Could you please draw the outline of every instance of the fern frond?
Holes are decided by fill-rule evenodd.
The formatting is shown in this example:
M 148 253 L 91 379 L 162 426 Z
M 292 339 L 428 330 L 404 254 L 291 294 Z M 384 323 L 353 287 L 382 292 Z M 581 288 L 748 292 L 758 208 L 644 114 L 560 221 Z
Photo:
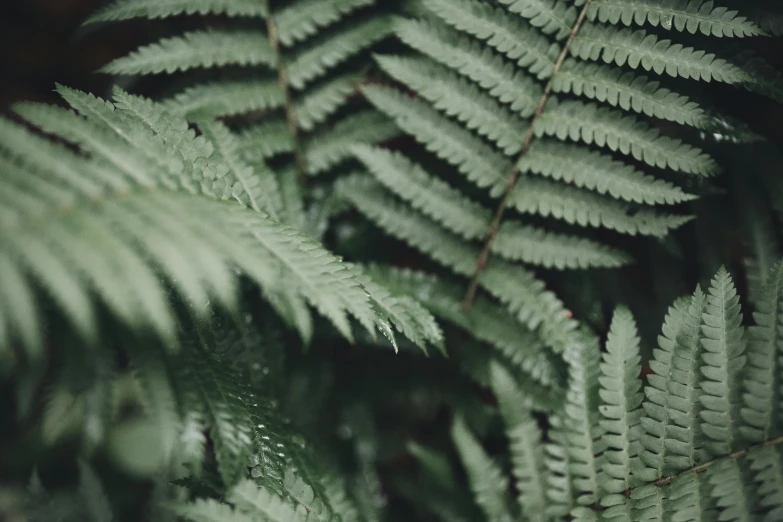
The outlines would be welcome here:
M 308 174 L 317 175 L 327 170 L 343 160 L 352 156 L 352 147 L 357 144 L 366 143 L 373 144 L 385 141 L 399 134 L 397 127 L 387 118 L 375 111 L 368 110 L 355 113 L 345 118 L 334 126 L 329 133 L 314 136 L 306 143 Z
M 456 417 L 453 422 L 451 432 L 454 443 L 468 474 L 469 480 L 476 502 L 481 508 L 490 522 L 509 522 L 513 520 L 507 495 L 508 482 L 497 466 L 484 451 L 470 431 L 461 417 Z
M 696 197 L 686 193 L 673 184 L 646 175 L 630 166 L 601 154 L 579 146 L 544 139 L 538 141 L 531 146 L 530 151 L 519 161 L 519 168 L 523 172 L 536 174 L 550 178 L 629 202 L 652 205 L 675 204 L 692 200 Z
M 242 163 L 237 144 L 222 124 L 205 125 L 206 135 L 197 137 L 184 120 L 169 116 L 158 104 L 116 91 L 116 105 L 61 87 L 61 94 L 88 118 L 49 106 L 21 105 L 19 112 L 44 129 L 77 142 L 93 155 L 90 159 L 44 141 L 6 121 L 0 129 L 7 137 L 4 143 L 29 143 L 18 151 L 19 159 L 7 163 L 10 195 L 16 198 L 4 204 L 3 234 L 4 298 L 17 305 L 2 308 L 13 320 L 14 335 L 20 335 L 32 351 L 40 345 L 35 288 L 41 282 L 84 332 L 96 331 L 91 304 L 85 290 L 94 291 L 117 316 L 134 327 L 150 327 L 174 347 L 176 343 L 169 302 L 159 278 L 159 271 L 170 277 L 178 293 L 190 301 L 203 304 L 211 295 L 227 306 L 235 301 L 236 266 L 272 294 L 287 286 L 287 292 L 301 295 L 333 321 L 340 331 L 350 336 L 349 313 L 374 334 L 377 318 L 361 285 L 339 261 L 316 243 L 268 219 L 263 213 L 213 200 L 233 198 L 258 210 L 279 211 L 281 201 L 274 194 L 274 179 L 269 172 L 256 172 Z M 57 161 L 29 156 L 39 142 Z M 32 215 L 47 226 L 30 228 Z M 289 283 L 283 285 L 279 274 L 288 274 Z M 118 269 L 128 278 L 113 277 Z M 26 260 L 24 270 L 17 260 Z
M 705 448 L 717 457 L 730 453 L 741 439 L 740 428 L 743 424 L 740 412 L 742 399 L 741 392 L 741 372 L 746 363 L 747 356 L 743 354 L 745 347 L 741 322 L 739 299 L 730 276 L 725 269 L 721 268 L 711 283 L 702 319 L 701 329 L 704 336 L 701 342 L 704 349 L 702 373 L 704 378 L 700 384 L 702 395 L 700 399 L 704 409 L 701 413 L 702 421 L 702 431 L 710 440 L 705 442 Z
M 563 416 L 564 441 L 569 463 L 574 498 L 577 505 L 583 506 L 593 504 L 599 500 L 600 487 L 599 476 L 600 469 L 598 456 L 602 453 L 606 444 L 606 434 L 599 420 L 599 349 L 597 341 L 589 338 L 584 333 L 582 343 L 571 343 L 563 353 L 569 369 L 569 379 Z
M 219 122 L 201 123 L 199 127 L 207 138 L 215 145 L 214 159 L 223 163 L 228 167 L 229 171 L 227 175 L 236 180 L 231 189 L 234 198 L 258 212 L 263 212 L 278 221 L 284 212 L 282 199 L 278 182 L 273 173 L 267 169 L 254 169 L 242 161 L 238 151 L 239 146 L 236 139 L 225 125 Z
M 649 235 L 662 237 L 691 220 L 691 216 L 661 213 L 645 208 L 638 208 L 601 196 L 571 187 L 565 187 L 547 180 L 528 176 L 520 178 L 509 198 L 509 206 L 524 214 L 534 214 L 557 219 L 584 227 L 604 227 L 621 233 L 633 235 Z
M 752 21 L 725 7 L 717 6 L 712 1 L 694 0 L 675 2 L 668 0 L 592 0 L 587 15 L 590 19 L 615 25 L 621 23 L 627 26 L 647 24 L 669 30 L 686 31 L 692 34 L 701 33 L 708 36 L 725 37 L 743 37 L 763 35 L 764 31 Z
M 423 347 L 430 343 L 442 352 L 445 351 L 443 333 L 438 325 L 418 302 L 404 294 L 393 295 L 389 290 L 375 282 L 370 273 L 366 273 L 361 267 L 354 265 L 350 268 L 357 272 L 357 278 L 368 292 L 372 301 L 395 326 L 401 332 L 416 344 Z
M 447 46 L 441 41 L 439 46 L 432 40 L 446 37 L 445 31 L 436 31 L 432 34 L 420 34 L 422 30 L 428 28 L 423 24 L 412 21 L 404 21 L 397 24 L 397 32 L 405 42 L 413 47 L 422 46 L 433 60 L 472 80 L 501 102 L 510 105 L 510 110 L 519 115 L 525 117 L 532 115 L 541 93 L 540 86 L 512 67 L 499 55 L 487 49 L 482 50 L 474 45 L 460 44 L 461 40 L 457 40 L 457 45 Z M 417 78 L 423 75 L 425 64 L 418 64 L 412 60 L 400 62 L 399 57 L 396 62 L 398 71 L 401 66 L 416 67 L 415 71 L 409 71 L 407 77 L 421 83 Z M 438 72 L 438 77 L 448 76 L 442 71 Z M 378 60 L 394 60 L 390 57 L 382 57 Z M 455 109 L 460 105 L 454 104 Z M 472 98 L 480 97 L 478 94 Z
M 639 348 L 639 338 L 633 317 L 627 309 L 620 308 L 615 311 L 606 344 L 606 351 L 602 356 L 599 394 L 603 403 L 599 408 L 601 419 L 599 423 L 604 431 L 602 436 L 607 448 L 604 453 L 601 469 L 602 474 L 601 489 L 607 493 L 622 493 L 631 486 L 632 461 L 640 450 L 641 426 L 642 383 L 639 378 L 641 371 Z
M 475 338 L 486 343 L 496 349 L 510 363 L 556 395 L 560 385 L 561 363 L 546 352 L 543 345 L 535 336 L 516 325 L 513 316 L 490 300 L 479 296 L 470 310 L 466 311 L 460 302 L 460 288 L 456 284 L 422 273 L 393 268 L 369 267 L 369 272 L 386 286 L 403 295 L 410 295 L 415 297 L 436 316 L 471 333 Z M 538 408 L 541 404 L 533 404 Z
M 712 80 L 731 84 L 749 82 L 753 83 L 753 77 L 744 71 L 741 67 L 707 52 L 662 39 L 641 29 L 636 31 L 626 28 L 618 30 L 607 26 L 586 25 L 574 40 L 570 50 L 572 54 L 585 60 L 602 61 L 608 64 L 614 63 L 619 66 L 627 65 L 633 69 L 641 68 L 647 71 L 652 71 L 659 75 L 668 75 L 675 78 L 679 77 L 708 82 Z
M 754 472 L 754 485 L 757 489 L 758 504 L 766 509 L 765 520 L 774 520 L 783 516 L 783 468 L 780 457 L 780 451 L 769 447 L 765 447 L 748 455 L 750 469 Z
M 499 0 L 499 4 L 506 5 L 508 10 L 521 16 L 529 21 L 531 25 L 538 28 L 545 34 L 553 34 L 556 39 L 561 40 L 567 37 L 577 18 L 577 12 L 575 8 L 554 0 Z
M 491 214 L 476 203 L 469 200 L 443 182 L 429 176 L 418 166 L 413 164 L 403 156 L 368 147 L 355 147 L 354 152 L 373 174 L 378 181 L 407 201 L 416 209 L 465 239 L 482 239 L 486 233 L 487 224 L 491 221 Z M 551 234 L 534 228 L 506 222 L 500 230 L 498 240 L 493 246 L 494 251 L 506 259 L 517 260 L 559 269 L 616 266 L 625 262 L 625 255 L 586 240 L 563 235 Z
M 415 99 L 408 98 L 397 91 L 383 87 L 367 87 L 362 90 L 374 104 L 393 117 L 402 129 L 411 134 L 429 150 L 455 166 L 471 181 L 480 187 L 493 187 L 492 195 L 498 196 L 506 182 L 505 176 L 512 170 L 511 162 L 460 126 L 446 119 L 427 105 Z M 509 205 L 524 213 L 541 214 L 584 226 L 607 227 L 623 233 L 665 235 L 669 229 L 678 227 L 690 218 L 660 215 L 646 209 L 633 213 L 622 204 L 569 187 L 563 187 L 545 180 L 529 178 L 519 180 L 509 199 Z
M 266 4 L 251 0 L 117 0 L 93 14 L 84 23 L 85 25 L 94 23 L 119 21 L 137 18 L 147 18 L 151 19 L 166 18 L 179 15 L 195 15 L 220 14 L 231 17 L 265 18 L 267 14 Z
M 777 263 L 770 271 L 764 284 L 764 289 L 756 304 L 756 310 L 753 315 L 757 325 L 749 328 L 749 341 L 747 353 L 747 366 L 745 370 L 745 392 L 743 398 L 744 406 L 741 411 L 742 419 L 748 424 L 741 428 L 743 435 L 753 441 L 759 442 L 780 436 L 783 431 L 783 412 L 781 408 L 783 389 L 783 378 L 777 370 L 777 361 L 783 351 L 783 339 L 781 339 L 780 327 L 783 298 L 783 264 Z
M 228 31 L 204 30 L 189 32 L 177 37 L 164 38 L 156 43 L 141 47 L 127 56 L 116 59 L 101 68 L 102 72 L 111 74 L 124 75 L 171 73 L 193 69 L 230 65 L 244 65 L 249 66 L 264 65 L 272 68 L 275 63 L 275 57 L 265 34 L 257 31 Z
M 316 125 L 324 121 L 348 101 L 348 99 L 356 92 L 356 84 L 361 79 L 355 74 L 346 74 L 335 78 L 315 88 L 296 102 L 295 111 L 301 128 L 308 131 L 313 130 Z
M 544 115 L 536 122 L 536 133 L 540 136 L 545 135 L 556 136 L 562 140 L 568 139 L 607 148 L 628 155 L 653 167 L 666 168 L 692 174 L 710 175 L 719 172 L 718 164 L 704 152 L 677 139 L 659 135 L 658 131 L 629 116 L 625 116 L 618 112 L 591 104 L 569 101 L 558 103 L 551 100 Z
M 473 271 L 473 261 L 478 254 L 476 249 L 444 231 L 433 222 L 422 216 L 413 213 L 381 192 L 376 185 L 360 178 L 343 180 L 337 189 L 365 215 L 388 233 L 406 242 L 458 274 L 469 276 Z M 559 351 L 567 344 L 573 326 L 569 324 L 568 314 L 554 295 L 544 289 L 542 284 L 534 279 L 532 274 L 521 268 L 512 266 L 500 260 L 490 264 L 480 281 L 482 286 L 507 305 L 520 321 L 531 329 L 543 327 L 542 338 Z
M 174 360 L 175 381 L 181 393 L 189 393 L 197 398 L 205 424 L 209 430 L 222 480 L 227 485 L 233 485 L 247 473 L 246 462 L 252 451 L 254 426 L 245 401 L 246 392 L 236 381 L 234 376 L 217 356 L 209 352 L 208 339 L 209 331 L 195 324 L 195 335 L 184 348 L 181 355 Z
M 426 59 L 415 59 L 387 56 L 377 57 L 378 64 L 392 77 L 405 84 L 440 111 L 459 120 L 468 128 L 491 141 L 507 155 L 511 156 L 520 152 L 527 125 L 480 91 L 474 84 L 460 78 L 446 68 Z M 530 97 L 522 108 L 524 115 L 532 115 L 537 99 Z
M 607 103 L 625 110 L 694 127 L 703 130 L 711 125 L 711 120 L 701 106 L 687 97 L 661 86 L 660 82 L 651 80 L 645 76 L 600 64 L 585 62 L 569 59 L 564 64 L 560 71 L 553 79 L 553 92 L 568 93 Z
M 236 485 L 229 494 L 228 500 L 234 504 L 237 510 L 249 514 L 252 520 L 264 519 L 274 522 L 303 522 L 313 520 L 330 520 L 330 518 L 321 518 L 317 513 L 310 511 L 304 504 L 296 504 L 273 493 L 263 488 L 259 488 L 253 481 L 245 481 Z
M 307 48 L 296 53 L 288 63 L 288 69 L 290 84 L 296 89 L 301 89 L 317 78 L 322 76 L 329 70 L 366 48 L 386 37 L 392 30 L 390 19 L 385 17 L 374 17 L 352 25 L 346 30 L 316 38 Z
M 253 111 L 261 111 L 280 107 L 284 105 L 284 100 L 276 82 L 253 80 L 252 81 L 218 82 L 189 87 L 164 103 L 165 108 L 175 114 L 181 115 L 189 120 L 210 120 L 218 117 L 235 115 Z
M 322 29 L 338 22 L 350 13 L 364 7 L 374 4 L 375 0 L 299 0 L 283 7 L 275 15 L 280 42 L 287 47 L 314 35 Z
M 417 99 L 408 97 L 394 89 L 378 86 L 369 86 L 361 90 L 372 103 L 395 120 L 402 130 L 412 135 L 429 150 L 456 167 L 480 188 L 504 183 L 506 173 L 511 172 L 511 162 L 501 154 L 496 152 L 481 140 L 455 123 L 441 115 L 427 104 Z
M 179 412 L 177 408 L 177 398 L 171 382 L 171 375 L 162 351 L 154 347 L 135 347 L 126 351 L 137 373 L 138 380 L 144 393 L 144 406 L 145 414 L 154 427 L 157 436 L 156 439 L 159 445 L 159 453 L 160 462 L 167 463 L 171 461 L 172 455 L 179 452 L 178 438 L 183 431 Z M 183 460 L 187 463 L 189 455 L 185 454 Z M 152 454 L 158 454 L 156 449 Z M 203 445 L 199 447 L 203 452 Z
M 641 439 L 643 449 L 640 453 L 641 462 L 647 466 L 647 470 L 636 469 L 635 474 L 641 479 L 651 481 L 692 467 L 703 459 L 703 436 L 699 428 L 700 397 L 699 386 L 701 379 L 699 368 L 701 355 L 700 328 L 706 297 L 698 287 L 691 299 L 677 301 L 668 311 L 658 342 L 660 347 L 653 351 L 654 360 L 649 362 L 652 374 L 648 376 L 648 385 L 645 390 L 646 399 L 643 404 L 644 414 L 640 423 L 646 434 Z
M 752 507 L 755 503 L 753 499 L 752 484 L 748 473 L 746 460 L 736 461 L 728 458 L 715 463 L 706 471 L 704 479 L 711 487 L 712 502 L 720 513 L 719 518 L 730 521 L 751 520 L 753 511 Z
M 287 123 L 282 120 L 275 120 L 271 119 L 250 126 L 238 133 L 238 138 L 240 142 L 241 154 L 248 161 L 253 163 L 285 153 L 293 152 L 293 141 L 287 130 Z
M 544 512 L 547 504 L 545 479 L 544 456 L 541 431 L 536 421 L 527 410 L 525 394 L 518 388 L 513 378 L 501 365 L 493 362 L 490 367 L 490 372 L 492 387 L 498 399 L 499 408 L 504 420 L 508 437 L 510 441 L 510 449 L 514 475 L 518 492 L 518 502 L 525 517 L 530 520 L 545 520 Z

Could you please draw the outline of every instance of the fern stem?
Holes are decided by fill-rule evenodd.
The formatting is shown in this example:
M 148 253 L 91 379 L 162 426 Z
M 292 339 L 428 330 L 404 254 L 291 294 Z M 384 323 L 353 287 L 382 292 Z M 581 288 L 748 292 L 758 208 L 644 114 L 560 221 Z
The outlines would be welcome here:
M 510 197 L 520 173 L 520 164 L 522 159 L 529 151 L 535 137 L 534 129 L 536 121 L 542 116 L 552 90 L 554 79 L 567 57 L 570 46 L 584 23 L 591 0 L 587 0 L 584 5 L 574 25 L 570 31 L 568 37 L 554 66 L 551 75 L 539 100 L 524 138 L 519 156 L 506 183 L 501 199 L 491 223 L 470 284 L 463 301 L 463 306 L 466 310 L 470 309 L 477 293 L 479 277 L 485 268 L 488 261 L 492 245 L 498 233 Z
M 292 94 L 288 70 L 281 52 L 277 26 L 275 22 L 271 4 L 273 0 L 266 0 L 267 12 L 266 22 L 269 44 L 276 58 L 276 66 L 278 78 L 278 84 L 283 94 L 287 124 L 293 145 L 293 152 L 298 176 L 301 182 L 306 178 L 307 168 L 306 156 L 300 140 L 300 129 Z
M 699 473 L 703 472 L 716 463 L 725 459 L 737 460 L 746 456 L 753 451 L 765 447 L 772 447 L 783 444 L 783 436 L 753 445 L 720 458 L 700 464 L 685 470 L 679 473 L 658 479 L 653 484 L 659 487 L 669 484 L 679 477 L 689 473 Z M 636 488 L 631 488 L 624 493 L 629 496 Z

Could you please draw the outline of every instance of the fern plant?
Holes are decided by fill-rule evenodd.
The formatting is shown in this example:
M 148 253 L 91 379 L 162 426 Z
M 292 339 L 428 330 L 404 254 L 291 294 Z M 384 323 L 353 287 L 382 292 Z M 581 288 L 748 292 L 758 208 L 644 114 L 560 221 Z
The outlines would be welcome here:
M 470 308 L 480 287 L 504 303 L 530 328 L 543 328 L 541 338 L 559 353 L 569 342 L 550 333 L 570 329 L 566 314 L 528 268 L 532 265 L 555 270 L 621 267 L 632 260 L 618 245 L 618 235 L 661 238 L 690 220 L 682 205 L 694 199 L 707 179 L 722 169 L 710 152 L 712 140 L 743 142 L 761 139 L 740 122 L 716 109 L 695 82 L 723 82 L 780 99 L 780 77 L 741 46 L 727 48 L 726 41 L 767 35 L 756 17 L 705 2 L 512 0 L 489 3 L 473 0 L 422 0 L 411 3 L 408 17 L 395 20 L 395 34 L 413 53 L 377 55 L 376 62 L 397 85 L 370 85 L 361 89 L 367 98 L 421 146 L 395 151 L 368 145 L 355 145 L 353 153 L 371 175 L 357 175 L 341 181 L 340 192 L 358 210 L 391 235 L 416 248 L 447 269 L 467 279 L 463 305 Z
M 162 101 L 168 110 L 191 121 L 228 119 L 231 123 L 236 146 L 244 163 L 276 172 L 286 206 L 280 220 L 316 236 L 324 226 L 316 220 L 307 220 L 303 201 L 308 195 L 302 182 L 312 185 L 313 175 L 322 177 L 351 154 L 349 148 L 353 143 L 382 141 L 394 135 L 396 129 L 389 121 L 356 100 L 357 89 L 365 73 L 364 52 L 387 36 L 391 31 L 390 15 L 373 0 L 240 1 L 226 0 L 200 2 L 116 0 L 87 20 L 88 24 L 115 22 L 137 18 L 162 19 L 181 15 L 192 16 L 219 15 L 229 17 L 232 22 L 221 28 L 200 29 L 166 37 L 111 62 L 102 68 L 103 72 L 118 75 L 151 75 L 188 73 L 180 82 L 185 88 Z
M 2 214 L 0 345 L 5 369 L 18 377 L 17 409 L 22 416 L 30 414 L 42 373 L 53 358 L 57 376 L 48 386 L 40 427 L 43 444 L 52 446 L 77 437 L 85 457 L 102 452 L 129 475 L 147 477 L 160 471 L 162 492 L 167 489 L 165 479 L 178 478 L 192 488 L 205 472 L 215 476 L 207 490 L 216 497 L 244 480 L 252 480 L 284 507 L 332 512 L 329 495 L 342 500 L 339 479 L 327 493 L 320 477 L 328 475 L 300 445 L 270 396 L 262 397 L 237 360 L 220 356 L 232 344 L 230 331 L 241 331 L 239 290 L 251 282 L 261 290 L 267 302 L 309 343 L 314 333 L 309 307 L 317 309 L 346 339 L 354 339 L 351 318 L 364 326 L 372 338 L 378 329 L 396 346 L 392 322 L 416 342 L 441 344 L 440 330 L 426 311 L 412 299 L 397 299 L 356 266 L 344 263 L 310 238 L 274 219 L 283 199 L 271 172 L 243 165 L 231 134 L 219 123 L 202 121 L 198 137 L 185 120 L 157 103 L 116 89 L 112 103 L 62 86 L 57 90 L 75 111 L 29 102 L 16 106 L 16 113 L 31 125 L 63 141 L 54 142 L 9 119 L 0 120 L 4 179 Z M 70 521 L 84 515 L 80 507 L 61 507 L 53 506 L 34 516 L 45 518 L 54 510 Z M 226 333 L 215 320 L 216 310 L 229 314 L 233 327 Z M 88 503 L 109 504 L 92 491 Z M 109 516 L 103 508 L 91 515 L 97 521 Z
M 597 339 L 587 333 L 563 353 L 568 365 L 567 393 L 562 403 L 549 414 L 547 430 L 542 430 L 533 413 L 541 410 L 504 366 L 494 362 L 490 365 L 490 381 L 507 434 L 517 502 L 510 499 L 509 481 L 498 464 L 489 456 L 461 416 L 455 416 L 451 433 L 477 503 L 487 520 L 776 520 L 783 518 L 783 494 L 781 478 L 781 365 L 779 316 L 781 308 L 780 280 L 782 263 L 777 263 L 769 272 L 754 311 L 755 325 L 743 327 L 739 298 L 730 275 L 722 268 L 715 276 L 706 294 L 698 287 L 693 296 L 676 301 L 668 313 L 651 360 L 643 362 L 634 318 L 626 308 L 616 309 L 603 352 Z M 426 477 L 434 477 L 434 468 L 422 460 Z
M 6 180 L 0 201 L 0 392 L 14 422 L 9 438 L 20 447 L 17 475 L 32 476 L 25 495 L 0 495 L 0 514 L 8 498 L 22 498 L 22 515 L 29 520 L 358 521 L 410 520 L 426 509 L 446 520 L 781 520 L 782 514 L 780 291 L 778 228 L 780 184 L 774 175 L 750 173 L 761 136 L 720 98 L 727 92 L 782 101 L 783 80 L 751 48 L 781 30 L 778 6 L 772 1 L 636 0 L 413 0 L 392 4 L 369 0 L 112 0 L 86 22 L 105 26 L 139 18 L 165 36 L 103 67 L 129 90 L 162 85 L 154 100 L 115 87 L 110 101 L 58 85 L 65 108 L 22 102 L 0 124 L 0 167 Z M 747 287 L 756 323 L 745 331 L 733 280 L 721 269 L 709 288 L 671 307 L 657 349 L 645 356 L 631 312 L 618 308 L 603 352 L 596 333 L 607 329 L 584 313 L 621 300 L 601 284 L 625 285 L 634 276 L 619 270 L 641 252 L 677 251 L 673 231 L 692 221 L 704 267 L 735 246 L 716 215 L 726 211 L 709 200 L 727 180 L 748 254 Z M 503 419 L 511 457 L 497 464 L 487 450 Z M 446 447 L 450 436 L 465 474 L 456 474 L 447 454 L 410 439 L 426 438 Z M 416 255 L 366 228 L 370 222 L 424 255 Z M 417 348 L 435 347 L 449 356 L 423 359 Z M 647 294 L 629 305 L 641 311 L 655 299 Z M 418 481 L 410 479 L 410 456 L 418 460 Z M 557 296 L 544 282 L 554 280 L 566 291 Z M 653 258 L 643 268 L 667 270 Z M 461 485 L 466 475 L 475 503 Z

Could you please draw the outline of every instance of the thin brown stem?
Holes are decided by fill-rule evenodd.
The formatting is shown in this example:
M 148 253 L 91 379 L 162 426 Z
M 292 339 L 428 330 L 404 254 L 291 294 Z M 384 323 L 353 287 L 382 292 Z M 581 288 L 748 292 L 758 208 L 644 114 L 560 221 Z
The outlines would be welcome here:
M 754 450 L 766 446 L 776 446 L 783 443 L 783 437 L 779 437 L 749 447 L 743 450 L 738 451 L 721 458 L 692 467 L 677 474 L 661 478 L 653 483 L 656 486 L 663 486 L 669 484 L 679 477 L 689 473 L 700 473 L 705 471 L 716 462 L 728 459 L 736 460 L 744 457 Z M 626 492 L 629 496 L 633 489 L 632 489 Z
M 568 37 L 554 66 L 548 82 L 539 100 L 527 131 L 524 137 L 520 153 L 511 173 L 505 185 L 501 199 L 487 233 L 484 245 L 477 261 L 476 267 L 468 289 L 463 300 L 463 306 L 466 310 L 470 310 L 478 289 L 479 279 L 487 264 L 493 243 L 498 233 L 510 197 L 520 173 L 520 164 L 522 159 L 529 151 L 535 137 L 534 129 L 536 121 L 541 117 L 552 90 L 554 78 L 561 68 L 567 56 L 570 46 L 585 20 L 588 8 L 592 0 L 587 0 L 584 5 L 574 25 L 570 31 Z
M 270 46 L 276 58 L 276 66 L 278 77 L 278 84 L 284 96 L 285 109 L 288 128 L 293 144 L 293 152 L 298 176 L 301 181 L 306 180 L 307 168 L 306 156 L 300 140 L 300 129 L 290 85 L 288 70 L 280 50 L 280 45 L 277 28 L 272 11 L 272 0 L 267 0 L 267 16 L 266 21 L 268 37 Z

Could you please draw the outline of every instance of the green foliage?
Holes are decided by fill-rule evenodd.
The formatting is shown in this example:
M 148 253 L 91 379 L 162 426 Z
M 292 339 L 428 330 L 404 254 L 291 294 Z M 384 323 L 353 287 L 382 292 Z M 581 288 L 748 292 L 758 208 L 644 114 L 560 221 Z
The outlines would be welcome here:
M 769 305 L 758 326 L 750 327 L 766 340 L 752 349 L 743 344 L 738 301 L 730 275 L 721 267 L 706 295 L 698 288 L 691 299 L 678 300 L 668 313 L 646 383 L 640 372 L 639 339 L 632 314 L 622 307 L 615 312 L 599 367 L 598 342 L 586 336 L 582 343 L 569 346 L 564 355 L 569 366 L 568 391 L 563 403 L 551 410 L 549 434 L 542 435 L 531 417 L 531 402 L 512 376 L 495 362 L 492 368 L 492 384 L 506 428 L 523 519 L 626 520 L 662 519 L 676 513 L 678 520 L 776 520 L 780 515 L 781 481 L 781 432 L 778 425 L 782 403 L 768 395 L 780 389 L 769 381 L 781 375 L 781 357 L 771 357 L 764 347 L 770 342 L 780 342 L 781 330 L 760 334 L 781 302 L 777 283 L 782 262 L 775 266 L 764 289 Z M 458 421 L 452 435 L 472 484 L 485 485 L 474 489 L 476 503 L 484 508 L 488 519 L 496 520 L 508 485 L 463 421 Z M 543 436 L 549 439 L 544 455 L 541 445 Z M 746 359 L 756 361 L 753 366 L 743 364 Z
M 395 33 L 412 53 L 376 56 L 377 65 L 401 88 L 375 84 L 362 88 L 366 97 L 430 154 L 411 146 L 392 156 L 377 147 L 354 147 L 355 156 L 381 185 L 354 181 L 340 186 L 345 197 L 377 225 L 442 264 L 471 279 L 465 303 L 471 303 L 482 274 L 499 256 L 514 265 L 537 265 L 560 270 L 620 266 L 633 260 L 621 251 L 602 245 L 613 234 L 664 236 L 691 220 L 673 205 L 695 199 L 682 175 L 702 178 L 716 175 L 721 169 L 705 142 L 684 131 L 674 138 L 671 128 L 692 127 L 737 141 L 758 140 L 752 131 L 716 110 L 683 80 L 735 83 L 776 97 L 776 75 L 749 71 L 749 64 L 758 61 L 736 51 L 726 52 L 718 39 L 767 35 L 754 19 L 705 1 L 623 1 L 597 2 L 529 1 L 421 0 L 410 2 L 409 16 L 395 21 Z M 473 257 L 473 269 L 458 267 L 444 256 L 442 246 L 454 236 L 482 246 L 473 255 L 462 249 L 459 257 Z M 698 33 L 705 38 L 692 45 L 685 35 Z M 655 32 L 656 27 L 671 30 L 665 39 Z M 426 226 L 428 239 L 419 236 Z M 609 229 L 607 234 L 588 229 Z
M 390 522 L 397 520 L 783 520 L 783 263 L 780 258 L 781 182 L 759 157 L 770 129 L 747 117 L 783 100 L 782 76 L 754 52 L 783 33 L 779 6 L 770 0 L 406 0 L 112 0 L 85 22 L 98 29 L 136 19 L 155 39 L 100 68 L 130 88 L 156 92 L 150 99 L 114 87 L 111 101 L 58 85 L 65 108 L 22 102 L 0 123 L 0 165 L 6 181 L 0 202 L 0 392 L 3 396 L 15 477 L 0 497 L 0 519 L 10 497 L 29 520 L 271 521 Z M 654 349 L 643 341 L 660 320 L 659 297 L 679 295 L 678 285 L 722 261 L 748 270 L 736 283 L 722 267 L 708 285 L 670 306 Z M 27 493 L 15 490 L 19 477 L 32 477 Z

